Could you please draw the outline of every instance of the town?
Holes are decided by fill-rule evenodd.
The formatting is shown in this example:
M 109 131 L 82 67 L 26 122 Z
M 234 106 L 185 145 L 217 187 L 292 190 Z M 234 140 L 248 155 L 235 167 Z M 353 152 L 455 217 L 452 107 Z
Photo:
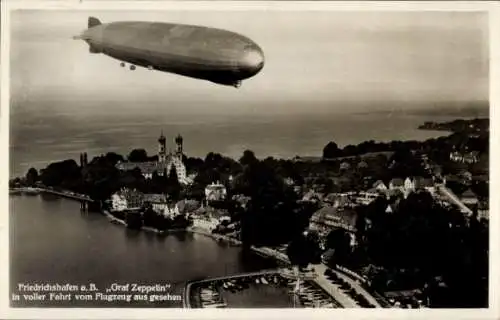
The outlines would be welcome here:
M 170 230 L 187 229 L 213 235 L 242 245 L 243 249 L 252 247 L 269 248 L 287 256 L 290 261 L 304 269 L 310 263 L 321 263 L 332 268 L 347 270 L 366 290 L 392 306 L 411 307 L 486 307 L 488 300 L 489 137 L 488 119 L 461 120 L 450 135 L 424 141 L 394 141 L 387 143 L 369 141 L 340 148 L 332 141 L 326 144 L 321 157 L 296 157 L 292 159 L 257 158 L 252 151 L 246 150 L 238 161 L 210 151 L 204 159 L 188 157 L 184 151 L 183 138 L 179 135 L 173 139 L 173 150 L 168 148 L 166 137 L 160 132 L 156 154 L 151 156 L 143 149 L 133 149 L 127 157 L 111 152 L 89 160 L 85 151 L 80 156 L 80 161 L 68 160 L 52 163 L 42 170 L 30 169 L 24 177 L 10 180 L 11 192 L 40 190 L 66 195 L 80 200 L 91 210 L 100 211 L 130 228 L 152 230 L 164 235 Z M 446 124 L 426 124 L 421 129 L 446 128 Z

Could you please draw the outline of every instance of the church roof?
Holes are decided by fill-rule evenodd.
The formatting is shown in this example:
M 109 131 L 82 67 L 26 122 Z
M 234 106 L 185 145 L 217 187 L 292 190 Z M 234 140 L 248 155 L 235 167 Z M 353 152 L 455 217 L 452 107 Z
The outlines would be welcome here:
M 136 168 L 140 169 L 141 173 L 146 174 L 151 174 L 155 172 L 162 172 L 168 168 L 173 156 L 168 154 L 166 161 L 162 162 L 153 161 L 143 162 L 123 162 L 117 163 L 116 168 L 120 170 L 125 171 L 133 170 Z

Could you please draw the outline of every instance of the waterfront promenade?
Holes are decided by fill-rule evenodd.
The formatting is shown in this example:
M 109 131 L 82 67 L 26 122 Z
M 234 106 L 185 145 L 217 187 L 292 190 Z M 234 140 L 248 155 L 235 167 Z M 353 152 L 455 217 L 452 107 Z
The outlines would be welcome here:
M 93 202 L 93 200 L 88 196 L 81 194 L 74 193 L 69 191 L 58 191 L 50 188 L 36 187 L 20 187 L 16 188 L 9 188 L 9 192 L 12 193 L 20 192 L 23 193 L 44 193 L 51 194 L 71 199 L 76 200 L 89 202 Z
M 347 282 L 358 294 L 360 294 L 366 298 L 368 302 L 377 308 L 382 308 L 383 306 L 368 292 L 361 286 L 359 282 L 339 271 L 334 269 L 330 269 L 334 272 L 341 278 Z M 332 283 L 325 278 L 324 272 L 329 268 L 322 264 L 316 264 L 312 266 L 317 270 L 319 275 L 317 281 L 326 281 L 331 284 Z

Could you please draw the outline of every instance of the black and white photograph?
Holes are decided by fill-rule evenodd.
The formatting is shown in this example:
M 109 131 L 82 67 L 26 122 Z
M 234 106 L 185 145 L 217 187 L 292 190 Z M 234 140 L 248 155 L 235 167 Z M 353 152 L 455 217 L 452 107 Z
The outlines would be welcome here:
M 390 10 L 346 9 L 301 10 L 261 6 L 177 9 L 173 5 L 135 10 L 94 6 L 67 8 L 16 7 L 3 4 L 2 41 L 8 40 L 8 51 L 3 51 L 2 96 L 2 138 L 7 156 L 5 172 L 6 228 L 8 243 L 8 305 L 12 310 L 82 308 L 284 309 L 487 309 L 492 306 L 490 228 L 490 181 L 491 34 L 489 10 Z

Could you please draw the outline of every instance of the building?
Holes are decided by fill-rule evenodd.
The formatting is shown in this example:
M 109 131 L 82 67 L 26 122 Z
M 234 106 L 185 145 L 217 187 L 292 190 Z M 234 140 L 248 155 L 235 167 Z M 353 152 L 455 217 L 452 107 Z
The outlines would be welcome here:
M 338 210 L 331 206 L 325 206 L 317 211 L 313 214 L 310 220 L 310 227 L 312 230 L 316 230 L 320 233 L 328 233 L 331 229 L 336 228 L 340 228 L 345 230 L 349 232 L 356 232 L 356 223 L 357 215 L 355 211 L 350 209 Z
M 480 201 L 478 204 L 478 219 L 484 219 L 488 220 L 489 218 L 489 205 L 487 201 Z
M 471 207 L 475 206 L 477 205 L 479 201 L 476 195 L 471 189 L 468 189 L 461 195 L 460 199 L 466 206 Z
M 455 151 L 450 153 L 450 160 L 461 163 L 471 164 L 475 163 L 479 161 L 479 154 L 477 151 L 465 152 L 461 152 Z
M 209 185 L 206 186 L 205 191 L 205 197 L 207 201 L 218 201 L 225 200 L 227 193 L 226 187 L 218 181 L 216 182 L 218 183 L 213 183 Z
M 193 227 L 203 229 L 210 232 L 217 228 L 224 220 L 229 224 L 231 220 L 230 216 L 226 212 L 219 210 L 214 210 L 207 207 L 207 208 L 200 207 L 200 208 L 191 213 L 190 217 L 192 218 L 193 222 Z
M 376 190 L 382 191 L 384 192 L 388 190 L 387 186 L 386 186 L 382 180 L 380 180 L 376 181 L 373 185 L 373 188 L 378 189 Z
M 111 197 L 112 211 L 120 211 L 138 209 L 142 207 L 144 203 L 144 195 L 140 192 L 136 190 L 132 190 L 127 188 L 124 188 L 119 191 L 113 194 Z
M 431 178 L 415 177 L 414 180 L 415 189 L 416 191 L 420 191 L 424 190 L 434 195 L 435 193 L 435 186 L 434 182 Z
M 171 169 L 175 167 L 178 180 L 181 184 L 190 184 L 193 180 L 187 177 L 186 168 L 183 162 L 183 138 L 179 135 L 174 139 L 176 147 L 174 152 L 169 151 L 167 154 L 166 138 L 162 132 L 158 140 L 158 161 L 138 162 L 119 162 L 116 166 L 119 170 L 126 171 L 132 170 L 138 168 L 146 179 L 151 179 L 155 173 L 159 176 L 169 175 Z
M 309 228 L 318 232 L 321 237 L 326 237 L 331 230 L 338 229 L 342 229 L 348 232 L 351 238 L 351 244 L 353 247 L 356 243 L 355 235 L 357 215 L 356 211 L 351 209 L 346 209 L 338 210 L 331 206 L 325 206 L 314 213 L 311 218 Z
M 311 189 L 303 195 L 302 200 L 303 201 L 319 202 L 323 201 L 324 195 Z
M 380 196 L 380 194 L 377 190 L 372 188 L 371 190 L 359 192 L 355 199 L 356 203 L 363 205 L 368 205 Z
M 144 198 L 143 200 L 145 205 L 151 205 L 152 209 L 157 212 L 160 213 L 164 211 L 164 209 L 167 205 L 167 199 L 166 195 L 162 194 L 144 194 Z
M 415 181 L 409 177 L 407 177 L 404 181 L 404 188 L 405 192 L 410 192 L 415 190 Z
M 193 218 L 193 227 L 209 231 L 211 232 L 212 230 L 216 229 L 219 224 L 219 220 L 215 218 L 211 217 L 195 217 L 197 218 Z
M 177 204 L 173 205 L 167 205 L 164 207 L 163 214 L 166 217 L 173 218 L 181 214 L 179 208 Z

